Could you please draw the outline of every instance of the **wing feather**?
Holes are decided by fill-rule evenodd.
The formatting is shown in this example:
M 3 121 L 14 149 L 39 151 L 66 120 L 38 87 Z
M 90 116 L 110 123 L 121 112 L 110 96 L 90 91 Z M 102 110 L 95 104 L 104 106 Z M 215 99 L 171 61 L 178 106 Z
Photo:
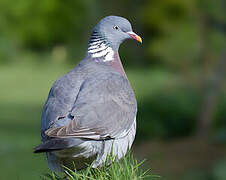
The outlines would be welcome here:
M 136 99 L 128 81 L 127 78 L 118 73 L 104 73 L 97 76 L 87 79 L 82 85 L 70 114 L 73 118 L 69 123 L 64 126 L 52 128 L 48 129 L 45 134 L 51 137 L 75 137 L 93 139 L 97 140 L 113 138 L 119 138 L 122 134 L 126 135 L 133 123 L 136 115 L 137 109 Z

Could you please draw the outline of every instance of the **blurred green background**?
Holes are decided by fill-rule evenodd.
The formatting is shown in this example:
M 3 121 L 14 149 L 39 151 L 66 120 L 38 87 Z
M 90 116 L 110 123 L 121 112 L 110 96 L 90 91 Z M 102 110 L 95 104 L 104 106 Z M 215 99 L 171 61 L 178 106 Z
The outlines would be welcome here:
M 40 179 L 40 175 L 48 171 L 44 155 L 32 155 L 33 147 L 41 141 L 39 133 L 41 112 L 51 86 L 56 79 L 70 70 L 84 57 L 91 30 L 100 19 L 108 15 L 118 15 L 128 18 L 132 24 L 135 32 L 142 36 L 143 44 L 141 45 L 133 41 L 128 41 L 122 44 L 120 50 L 121 58 L 138 100 L 138 129 L 133 151 L 138 159 L 147 159 L 145 166 L 157 174 L 168 180 L 226 180 L 226 78 L 226 0 L 136 0 L 132 1 L 126 0 L 117 1 L 107 0 L 20 0 L 16 2 L 5 0 L 0 0 L 0 179 L 19 179 L 23 180 Z

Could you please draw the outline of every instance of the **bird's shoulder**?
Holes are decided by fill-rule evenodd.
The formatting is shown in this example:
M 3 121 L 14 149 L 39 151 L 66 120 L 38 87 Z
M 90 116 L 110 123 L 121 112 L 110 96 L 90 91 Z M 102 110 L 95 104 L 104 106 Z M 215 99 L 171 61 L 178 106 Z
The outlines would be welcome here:
M 70 89 L 75 88 L 81 85 L 82 82 L 88 79 L 93 77 L 93 78 L 101 76 L 103 76 L 103 74 L 106 74 L 117 73 L 112 67 L 107 65 L 104 63 L 97 63 L 92 59 L 88 58 L 84 58 L 77 66 L 64 75 L 63 75 L 56 80 L 53 84 L 51 90 L 55 90 L 56 91 L 59 89 Z

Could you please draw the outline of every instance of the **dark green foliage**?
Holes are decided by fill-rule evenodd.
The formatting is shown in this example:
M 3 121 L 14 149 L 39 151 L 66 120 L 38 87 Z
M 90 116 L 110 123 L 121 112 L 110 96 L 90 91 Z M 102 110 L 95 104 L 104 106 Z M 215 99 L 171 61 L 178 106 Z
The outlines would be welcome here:
M 81 31 L 81 25 L 86 16 L 84 15 L 87 11 L 85 7 L 86 2 L 79 0 L 81 1 L 66 0 L 68 1 L 54 0 L 48 1 L 42 0 L 38 1 L 32 0 L 29 1 L 25 0 L 21 0 L 17 3 L 13 3 L 9 1 L 0 1 L 0 15 L 1 19 L 0 30 L 5 35 L 12 36 L 10 37 L 19 41 L 24 45 L 31 48 L 45 48 L 50 47 L 58 43 L 63 43 L 67 42 L 72 38 L 73 34 L 76 35 L 76 32 Z
M 163 90 L 158 92 L 152 97 L 147 97 L 145 101 L 140 102 L 139 105 L 138 122 L 140 122 L 138 125 L 138 132 L 137 137 L 141 139 L 148 138 L 158 137 L 167 138 L 186 136 L 192 134 L 196 126 L 195 120 L 200 106 L 200 101 L 197 96 L 198 92 L 191 88 L 187 87 L 178 88 Z
M 219 161 L 218 161 L 214 163 L 213 167 L 209 168 L 210 169 L 200 170 L 195 170 L 184 177 L 184 180 L 204 180 L 202 179 L 209 180 L 225 180 L 226 174 L 225 170 L 226 166 L 226 160 L 224 159 Z

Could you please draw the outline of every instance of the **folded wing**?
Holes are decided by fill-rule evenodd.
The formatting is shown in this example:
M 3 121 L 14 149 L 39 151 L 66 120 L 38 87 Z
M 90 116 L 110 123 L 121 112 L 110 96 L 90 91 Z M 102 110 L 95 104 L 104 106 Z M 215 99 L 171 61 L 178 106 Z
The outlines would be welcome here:
M 84 81 L 81 86 L 73 107 L 69 113 L 69 114 L 72 119 L 69 123 L 64 126 L 56 127 L 48 129 L 45 133 L 49 136 L 52 137 L 64 138 L 69 137 L 74 137 L 98 140 L 113 138 L 119 138 L 125 136 L 128 132 L 132 125 L 136 116 L 137 109 L 137 105 L 135 97 L 127 78 L 118 73 L 106 73 L 98 74 L 97 76 L 89 78 Z

